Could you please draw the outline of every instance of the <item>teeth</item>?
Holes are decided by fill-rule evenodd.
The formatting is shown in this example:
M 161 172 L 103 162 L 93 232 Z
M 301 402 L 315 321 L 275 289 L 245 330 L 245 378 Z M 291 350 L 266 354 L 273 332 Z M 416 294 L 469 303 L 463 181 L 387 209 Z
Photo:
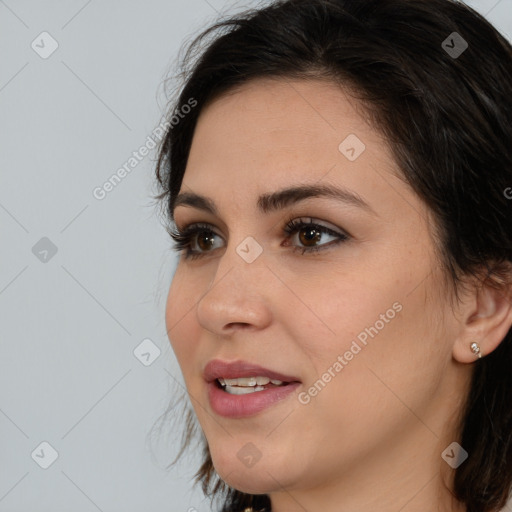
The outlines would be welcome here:
M 240 395 L 252 393 L 260 391 L 263 391 L 265 388 L 262 386 L 251 387 L 247 386 L 248 387 L 242 387 L 234 386 L 234 387 L 227 385 L 224 389 L 226 390 L 225 391 L 231 394 Z
M 237 386 L 244 387 L 265 386 L 270 382 L 274 385 L 278 386 L 283 384 L 283 381 L 272 379 L 262 376 L 256 377 L 238 378 L 232 379 L 228 379 L 218 378 L 219 381 L 222 386 Z

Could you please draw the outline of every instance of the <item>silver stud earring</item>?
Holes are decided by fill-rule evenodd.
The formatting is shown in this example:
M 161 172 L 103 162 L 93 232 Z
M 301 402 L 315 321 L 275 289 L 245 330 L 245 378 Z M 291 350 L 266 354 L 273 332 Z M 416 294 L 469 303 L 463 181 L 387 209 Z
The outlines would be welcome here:
M 479 345 L 475 342 L 472 342 L 470 346 L 471 349 L 474 354 L 478 356 L 478 358 L 480 358 L 482 357 Z

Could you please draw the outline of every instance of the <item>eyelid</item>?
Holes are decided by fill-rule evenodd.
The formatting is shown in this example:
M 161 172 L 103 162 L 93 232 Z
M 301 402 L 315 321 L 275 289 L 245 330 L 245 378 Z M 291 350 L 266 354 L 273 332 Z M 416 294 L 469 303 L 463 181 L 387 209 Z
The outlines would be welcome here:
M 284 223 L 285 227 L 291 223 L 295 223 L 298 224 L 300 220 L 305 224 L 315 224 L 323 228 L 329 229 L 335 232 L 339 235 L 344 235 L 350 238 L 354 238 L 349 231 L 338 226 L 330 222 L 311 216 L 292 215 L 285 218 Z
M 216 226 L 209 222 L 205 222 L 199 221 L 195 222 L 185 223 L 183 227 L 181 227 L 175 223 L 176 228 L 178 232 L 184 235 L 190 234 L 192 236 L 198 231 L 204 230 L 205 231 L 210 231 L 224 240 L 224 236 L 216 231 L 215 230 Z
M 317 224 L 323 227 L 328 228 L 336 232 L 340 235 L 345 235 L 349 238 L 355 238 L 349 231 L 334 224 L 328 221 L 323 220 L 316 217 L 300 215 L 290 215 L 284 218 L 281 222 L 275 225 L 281 234 L 282 228 L 278 226 L 284 225 L 285 227 L 292 222 L 302 220 L 306 224 Z M 202 228 L 210 231 L 224 239 L 226 238 L 214 229 L 218 227 L 214 223 L 206 221 L 194 221 L 187 223 L 186 221 L 181 227 L 176 221 L 174 224 L 177 230 L 182 233 L 198 228 Z
M 308 218 L 293 216 L 282 229 L 286 235 L 285 243 L 281 243 L 281 247 L 292 247 L 292 253 L 301 252 L 302 256 L 306 254 L 313 256 L 320 253 L 324 250 L 329 250 L 341 244 L 344 244 L 352 240 L 352 236 L 336 226 L 334 230 L 324 224 L 325 221 L 320 220 L 316 223 L 313 217 Z M 213 254 L 218 247 L 210 251 L 203 252 L 192 249 L 195 235 L 202 232 L 210 233 L 217 237 L 224 238 L 214 230 L 212 224 L 203 222 L 193 222 L 186 225 L 178 231 L 172 231 L 168 232 L 175 243 L 173 250 L 183 254 L 184 260 L 190 260 L 206 258 Z M 316 246 L 301 246 L 288 242 L 292 239 L 303 229 L 311 226 L 316 230 L 323 233 L 336 239 Z

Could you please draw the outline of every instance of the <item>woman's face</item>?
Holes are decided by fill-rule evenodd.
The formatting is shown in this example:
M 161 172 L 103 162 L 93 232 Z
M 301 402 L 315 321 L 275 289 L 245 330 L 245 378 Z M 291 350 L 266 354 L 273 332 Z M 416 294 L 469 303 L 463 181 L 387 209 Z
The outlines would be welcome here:
M 216 213 L 184 202 L 175 209 L 175 222 L 180 231 L 196 223 L 206 224 L 213 233 L 204 230 L 191 238 L 190 249 L 200 257 L 193 259 L 181 256 L 167 297 L 166 326 L 197 417 L 208 441 L 215 469 L 230 486 L 246 492 L 279 494 L 284 489 L 296 492 L 335 488 L 396 477 L 395 466 L 402 479 L 425 473 L 424 484 L 442 462 L 440 453 L 453 439 L 442 437 L 447 417 L 455 413 L 457 386 L 452 359 L 453 340 L 459 324 L 452 314 L 442 314 L 448 301 L 430 233 L 427 208 L 405 182 L 395 176 L 398 169 L 381 135 L 364 121 L 359 108 L 334 84 L 317 81 L 258 80 L 214 101 L 200 115 L 180 192 L 204 196 L 214 205 Z M 236 396 L 205 382 L 205 366 L 213 359 L 248 362 L 299 380 L 286 394 L 281 387 Z M 345 190 L 345 197 L 284 194 L 280 200 L 258 200 L 286 189 L 308 186 Z M 288 220 L 307 224 L 286 233 Z M 271 398 L 255 398 L 258 393 Z

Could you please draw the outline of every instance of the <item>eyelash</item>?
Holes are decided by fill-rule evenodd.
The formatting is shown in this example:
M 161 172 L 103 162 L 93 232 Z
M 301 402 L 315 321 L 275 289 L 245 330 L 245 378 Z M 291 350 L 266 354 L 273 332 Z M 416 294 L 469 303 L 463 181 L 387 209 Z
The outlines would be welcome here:
M 346 241 L 350 238 L 347 234 L 337 232 L 325 226 L 313 222 L 312 218 L 307 222 L 300 218 L 298 219 L 290 219 L 282 230 L 289 236 L 305 228 L 312 228 L 321 233 L 337 236 L 338 240 L 316 247 L 300 247 L 294 246 L 293 252 L 301 251 L 302 255 L 305 253 L 316 253 L 319 251 L 327 249 Z M 209 224 L 198 223 L 187 226 L 181 231 L 179 229 L 171 230 L 169 234 L 175 243 L 172 249 L 177 252 L 185 251 L 184 258 L 191 260 L 204 257 L 209 251 L 201 253 L 195 252 L 191 249 L 192 239 L 195 234 L 204 233 L 211 235 L 220 236 L 212 230 Z

